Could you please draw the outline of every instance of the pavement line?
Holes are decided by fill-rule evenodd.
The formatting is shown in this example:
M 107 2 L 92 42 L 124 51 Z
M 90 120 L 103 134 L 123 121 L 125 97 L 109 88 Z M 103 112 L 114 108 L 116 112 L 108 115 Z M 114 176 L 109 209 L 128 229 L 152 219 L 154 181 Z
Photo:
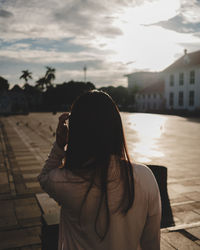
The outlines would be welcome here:
M 179 230 L 184 229 L 192 228 L 196 227 L 200 227 L 200 222 L 193 222 L 195 223 L 185 224 L 181 224 L 176 226 L 164 228 L 160 230 L 163 232 L 170 232 Z
M 182 202 L 172 203 L 169 205 L 174 206 L 184 205 L 188 204 L 195 203 L 198 201 L 184 201 Z
M 16 195 L 16 191 L 13 178 L 12 171 L 9 159 L 6 141 L 7 137 L 7 135 L 4 128 L 4 124 L 2 123 L 0 123 L 1 132 L 3 132 L 0 135 L 0 139 L 2 147 L 2 151 L 4 158 L 4 165 L 7 171 L 6 170 L 8 177 L 8 181 L 10 189 L 11 196 L 12 195 Z
M 31 140 L 23 131 L 18 129 L 15 127 L 12 128 L 16 131 L 16 132 L 27 147 L 33 154 L 38 161 L 42 164 L 44 164 L 45 159 L 40 155 L 40 150 L 39 148 L 35 148 L 34 146 L 34 149 L 31 145 L 32 141 Z M 9 119 L 8 123 L 9 122 L 11 126 L 13 125 L 11 121 Z

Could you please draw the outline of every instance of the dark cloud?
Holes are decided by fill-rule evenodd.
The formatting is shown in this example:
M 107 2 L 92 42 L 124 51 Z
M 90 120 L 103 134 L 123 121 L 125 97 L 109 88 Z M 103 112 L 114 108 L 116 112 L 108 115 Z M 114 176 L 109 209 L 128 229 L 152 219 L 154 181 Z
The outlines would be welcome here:
M 8 18 L 14 15 L 10 12 L 2 9 L 0 9 L 0 17 L 4 18 Z
M 190 33 L 199 32 L 200 30 L 200 22 L 198 23 L 190 23 L 186 22 L 182 14 L 180 14 L 166 21 L 163 21 L 156 23 L 148 25 L 144 25 L 147 26 L 152 26 L 152 25 L 156 26 L 160 26 L 167 29 L 175 31 L 181 33 Z
M 111 14 L 115 7 L 119 9 L 120 5 L 113 4 L 109 6 L 96 1 L 96 2 L 90 0 L 86 0 L 82 1 L 79 0 L 71 2 L 71 4 L 67 3 L 65 7 L 60 8 L 56 10 L 53 15 L 56 23 L 59 22 L 63 28 L 68 30 L 75 34 L 82 35 L 94 34 L 99 34 L 111 37 L 120 35 L 122 34 L 121 30 L 117 27 L 113 25 L 113 20 L 116 18 L 109 15 Z
M 99 28 L 99 32 L 100 32 L 106 36 L 106 37 L 110 37 L 112 38 L 114 36 L 122 35 L 123 33 L 119 28 L 115 27 L 108 27 L 104 26 Z
M 68 3 L 55 11 L 54 14 L 56 22 L 57 21 L 65 22 L 67 26 L 68 25 L 72 25 L 73 24 L 74 26 L 78 25 L 82 27 L 83 26 L 87 25 L 87 26 L 91 27 L 93 23 L 93 18 L 94 20 L 98 14 L 99 16 L 99 12 L 103 13 L 107 9 L 97 2 L 97 5 L 93 2 L 87 0 L 81 1 L 77 0 L 70 3 L 71 4 Z
M 87 0 L 47 0 L 43 1 L 39 0 L 30 1 L 24 0 L 0 0 L 1 9 L 0 16 L 5 17 L 14 16 L 5 23 L 3 18 L 0 18 L 0 37 L 7 40 L 11 39 L 40 38 L 59 39 L 74 36 L 90 41 L 91 39 L 95 39 L 99 36 L 109 38 L 113 38 L 122 34 L 120 29 L 115 23 L 118 14 L 122 12 L 125 7 L 133 7 L 140 4 L 145 1 L 152 1 L 150 0 L 105 0 L 101 1 Z

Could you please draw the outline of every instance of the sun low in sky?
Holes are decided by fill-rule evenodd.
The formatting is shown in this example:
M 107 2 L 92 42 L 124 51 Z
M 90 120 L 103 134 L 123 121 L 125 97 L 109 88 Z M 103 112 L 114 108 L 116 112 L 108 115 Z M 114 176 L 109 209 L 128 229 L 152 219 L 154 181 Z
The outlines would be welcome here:
M 19 79 L 22 70 L 29 69 L 33 74 L 32 84 L 44 75 L 46 65 L 56 68 L 56 83 L 72 80 L 84 80 L 83 67 L 87 65 L 87 80 L 92 82 L 98 87 L 105 85 L 121 85 L 126 86 L 127 80 L 123 75 L 137 71 L 161 71 L 184 53 L 185 48 L 189 52 L 200 50 L 200 0 L 104 0 L 100 1 L 90 0 L 50 0 L 40 1 L 14 0 L 10 1 L 0 0 L 0 75 L 9 80 L 11 84 L 22 83 Z

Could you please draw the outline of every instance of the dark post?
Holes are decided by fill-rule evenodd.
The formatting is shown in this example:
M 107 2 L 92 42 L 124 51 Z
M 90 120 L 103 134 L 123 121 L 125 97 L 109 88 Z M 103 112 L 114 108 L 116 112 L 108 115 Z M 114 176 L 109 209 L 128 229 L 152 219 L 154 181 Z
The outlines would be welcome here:
M 162 215 L 161 224 L 161 228 L 173 226 L 175 225 L 174 223 L 173 216 L 168 195 L 167 186 L 167 168 L 163 166 L 153 165 L 146 165 L 150 168 L 154 175 L 157 181 L 160 192 L 162 207 Z

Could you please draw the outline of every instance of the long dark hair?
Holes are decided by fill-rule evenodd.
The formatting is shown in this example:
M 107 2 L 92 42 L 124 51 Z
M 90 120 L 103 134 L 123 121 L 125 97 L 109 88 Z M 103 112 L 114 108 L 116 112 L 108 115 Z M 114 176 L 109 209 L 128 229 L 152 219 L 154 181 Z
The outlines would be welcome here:
M 80 212 L 80 218 L 81 216 L 81 211 L 91 189 L 95 184 L 97 178 L 99 181 L 100 197 L 95 222 L 95 231 L 102 241 L 108 232 L 110 221 L 110 211 L 108 203 L 108 191 L 107 187 L 108 183 L 108 171 L 109 169 L 111 156 L 113 155 L 120 161 L 120 178 L 123 184 L 123 193 L 117 211 L 120 211 L 124 216 L 132 206 L 134 201 L 134 182 L 132 165 L 130 161 L 127 149 L 120 115 L 117 106 L 109 95 L 101 91 L 93 90 L 82 95 L 73 103 L 69 120 L 69 132 L 68 145 L 66 153 L 66 163 L 65 167 L 70 170 L 75 174 L 84 177 L 87 175 L 87 180 L 89 184 L 83 200 Z M 106 211 L 106 226 L 103 235 L 98 232 L 97 223 L 100 216 L 100 211 L 104 204 Z

